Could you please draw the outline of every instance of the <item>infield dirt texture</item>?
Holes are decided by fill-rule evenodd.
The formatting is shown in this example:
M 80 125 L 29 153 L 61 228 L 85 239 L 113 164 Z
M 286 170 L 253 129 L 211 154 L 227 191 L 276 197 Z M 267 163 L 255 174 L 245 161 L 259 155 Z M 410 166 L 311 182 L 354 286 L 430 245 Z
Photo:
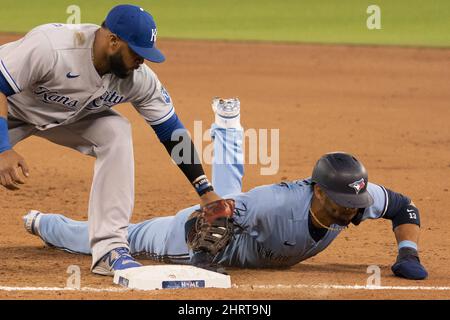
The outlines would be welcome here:
M 450 299 L 450 293 L 450 93 L 450 49 L 445 48 L 450 42 L 438 14 L 434 25 L 431 17 L 416 22 L 431 29 L 408 33 L 383 26 L 386 37 L 364 40 L 365 30 L 356 31 L 360 38 L 345 34 L 339 39 L 322 31 L 322 36 L 279 40 L 301 40 L 305 42 L 379 43 L 394 44 L 389 35 L 396 34 L 400 44 L 437 46 L 442 48 L 386 46 L 329 45 L 276 42 L 182 40 L 173 38 L 197 38 L 175 30 L 163 33 L 170 28 L 169 12 L 163 13 L 164 1 L 155 1 L 155 10 L 149 5 L 145 8 L 153 12 L 161 32 L 159 45 L 168 60 L 162 65 L 150 64 L 170 92 L 178 114 L 192 133 L 195 120 L 202 121 L 204 130 L 214 120 L 210 105 L 212 96 L 240 97 L 242 109 L 242 123 L 245 129 L 280 129 L 280 169 L 275 175 L 263 176 L 259 172 L 264 165 L 245 165 L 244 191 L 262 184 L 308 177 L 316 160 L 324 153 L 339 150 L 350 152 L 359 157 L 369 171 L 369 180 L 410 196 L 420 209 L 422 229 L 419 247 L 422 261 L 430 275 L 426 281 L 407 281 L 393 276 L 389 268 L 395 260 L 397 248 L 390 221 L 368 221 L 345 230 L 330 247 L 315 257 L 286 270 L 229 269 L 234 289 L 203 289 L 164 290 L 152 292 L 115 291 L 111 278 L 92 275 L 89 271 L 91 258 L 46 248 L 39 239 L 24 232 L 21 216 L 31 209 L 65 214 L 74 219 L 85 220 L 94 160 L 76 152 L 33 137 L 21 142 L 15 149 L 28 161 L 31 174 L 27 184 L 15 192 L 0 189 L 0 298 L 87 299 L 404 299 Z M 132 122 L 136 167 L 136 200 L 132 223 L 152 217 L 169 215 L 197 201 L 195 193 L 151 130 L 129 104 L 116 108 Z M 50 288 L 65 288 L 70 264 L 81 267 L 81 286 L 91 288 L 84 291 L 55 291 Z M 383 290 L 359 289 L 367 283 L 369 265 L 379 265 Z M 9 32 L 0 36 L 0 44 L 19 39 L 23 31 L 18 25 L 14 31 L 1 19 L 0 30 Z M 444 1 L 435 1 L 443 6 L 431 5 L 426 12 L 437 12 L 449 7 Z M 99 7 L 102 17 L 115 2 L 103 1 Z M 365 28 L 366 13 L 363 7 L 361 27 Z M 11 7 L 10 20 L 13 24 L 15 8 Z M 50 21 L 37 13 L 40 23 Z M 218 32 L 217 39 L 229 39 Z M 205 14 L 206 23 L 214 22 Z M 61 17 L 68 17 L 63 7 Z M 199 34 L 198 38 L 213 38 Z

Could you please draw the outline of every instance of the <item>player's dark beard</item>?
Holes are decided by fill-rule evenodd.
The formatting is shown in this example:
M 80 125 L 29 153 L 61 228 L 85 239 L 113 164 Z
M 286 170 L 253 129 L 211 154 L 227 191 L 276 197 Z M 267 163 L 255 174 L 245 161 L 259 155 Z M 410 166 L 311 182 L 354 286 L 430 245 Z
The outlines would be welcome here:
M 326 207 L 326 209 L 325 209 L 328 215 L 331 219 L 333 224 L 336 224 L 340 226 L 346 226 L 350 224 L 351 220 L 351 218 L 347 216 L 344 216 L 337 211 L 330 207 Z
M 335 218 L 335 222 L 334 223 L 340 226 L 348 226 L 350 224 L 351 220 L 348 220 L 346 217 L 345 219 L 339 218 Z
M 128 77 L 133 72 L 130 72 L 130 70 L 126 68 L 125 64 L 124 64 L 122 55 L 120 52 L 116 52 L 116 53 L 110 56 L 109 55 L 108 61 L 109 59 L 110 72 L 116 76 L 123 79 Z

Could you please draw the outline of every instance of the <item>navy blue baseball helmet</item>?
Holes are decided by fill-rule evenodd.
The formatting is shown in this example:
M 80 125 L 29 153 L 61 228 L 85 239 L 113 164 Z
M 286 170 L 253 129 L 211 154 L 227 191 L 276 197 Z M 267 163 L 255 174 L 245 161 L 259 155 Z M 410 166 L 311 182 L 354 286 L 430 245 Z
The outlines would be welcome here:
M 332 152 L 324 155 L 318 160 L 313 170 L 312 177 L 312 182 L 318 184 L 328 197 L 340 206 L 348 208 L 365 208 L 371 206 L 374 202 L 372 197 L 367 190 L 368 180 L 368 174 L 363 164 L 352 155 L 344 152 Z

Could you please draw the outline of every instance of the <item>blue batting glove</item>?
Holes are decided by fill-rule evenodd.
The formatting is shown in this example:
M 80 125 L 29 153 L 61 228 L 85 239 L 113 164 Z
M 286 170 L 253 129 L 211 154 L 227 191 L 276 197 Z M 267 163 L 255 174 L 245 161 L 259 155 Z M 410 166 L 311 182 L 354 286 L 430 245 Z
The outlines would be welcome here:
M 425 268 L 421 265 L 417 250 L 413 248 L 408 247 L 404 247 L 399 250 L 399 253 L 396 262 L 392 267 L 392 271 L 396 276 L 408 279 L 415 280 L 420 280 L 424 279 L 429 275 Z

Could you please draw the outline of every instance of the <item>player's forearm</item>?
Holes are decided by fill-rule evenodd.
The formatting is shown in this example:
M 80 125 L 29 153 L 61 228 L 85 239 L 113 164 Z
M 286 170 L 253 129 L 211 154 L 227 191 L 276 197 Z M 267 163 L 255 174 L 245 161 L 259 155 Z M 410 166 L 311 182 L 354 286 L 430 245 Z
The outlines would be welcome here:
M 383 217 L 392 221 L 393 229 L 400 250 L 403 247 L 411 247 L 417 249 L 417 243 L 419 238 L 420 222 L 420 214 L 419 210 L 411 200 L 411 199 L 401 194 L 388 189 L 385 189 L 389 196 L 388 201 L 389 204 Z
M 152 126 L 161 142 L 165 147 L 167 151 L 183 173 L 196 190 L 202 201 L 202 203 L 206 203 L 210 200 L 212 201 L 217 200 L 218 197 L 213 194 L 206 195 L 213 192 L 213 188 L 205 174 L 199 157 L 195 147 L 187 131 L 176 114 L 173 114 L 173 116 L 161 124 Z
M 420 228 L 418 225 L 414 224 L 403 224 L 398 226 L 394 229 L 394 233 L 398 244 L 399 244 L 403 241 L 411 241 L 417 244 L 419 239 Z
M 213 190 L 212 186 L 207 179 L 203 168 L 198 156 L 198 154 L 192 141 L 187 134 L 182 139 L 182 141 L 171 141 L 171 140 L 162 142 L 169 154 L 192 185 L 193 185 L 200 197 L 203 197 L 207 193 Z M 182 149 L 178 147 L 182 145 Z

